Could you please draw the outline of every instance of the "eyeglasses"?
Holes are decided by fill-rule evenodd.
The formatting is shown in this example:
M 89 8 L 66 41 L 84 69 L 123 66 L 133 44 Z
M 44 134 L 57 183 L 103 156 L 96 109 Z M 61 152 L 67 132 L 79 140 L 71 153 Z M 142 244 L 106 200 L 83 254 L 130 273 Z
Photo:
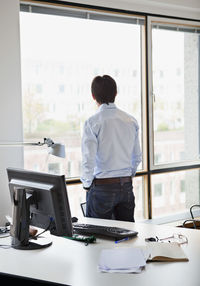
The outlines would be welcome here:
M 186 236 L 181 234 L 173 234 L 173 235 L 168 237 L 162 238 L 158 238 L 157 235 L 154 239 L 154 237 L 146 238 L 145 241 L 148 242 L 169 242 L 167 243 L 175 242 L 179 244 L 180 245 L 188 243 L 188 240 Z

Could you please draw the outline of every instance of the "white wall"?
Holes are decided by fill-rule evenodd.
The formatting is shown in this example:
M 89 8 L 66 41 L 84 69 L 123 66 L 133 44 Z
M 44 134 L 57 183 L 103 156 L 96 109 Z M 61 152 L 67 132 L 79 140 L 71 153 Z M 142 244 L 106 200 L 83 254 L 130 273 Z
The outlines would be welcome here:
M 187 18 L 196 19 L 200 20 L 200 0 L 70 0 L 70 2 L 76 3 L 80 3 L 84 4 L 93 5 L 104 7 L 120 9 L 142 12 L 147 13 L 158 14 L 171 16 Z M 62 0 L 63 2 L 67 2 L 66 0 Z
M 22 141 L 22 124 L 21 101 L 21 87 L 20 64 L 20 52 L 19 29 L 19 0 L 1 0 L 0 3 L 0 143 L 7 141 L 11 142 Z M 21 148 L 17 147 L 8 147 L 0 146 L 0 225 L 5 222 L 5 214 L 11 213 L 10 202 L 10 197 L 8 187 L 8 183 L 6 171 L 6 167 L 21 167 L 23 158 L 22 155 Z

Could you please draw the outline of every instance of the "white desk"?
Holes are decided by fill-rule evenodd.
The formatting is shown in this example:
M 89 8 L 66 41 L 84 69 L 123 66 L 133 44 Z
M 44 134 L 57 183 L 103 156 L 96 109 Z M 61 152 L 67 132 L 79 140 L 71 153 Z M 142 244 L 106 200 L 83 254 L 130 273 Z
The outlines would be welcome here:
M 70 240 L 60 237 L 53 236 L 53 245 L 45 249 L 35 250 L 17 250 L 12 248 L 6 249 L 0 248 L 0 272 L 32 278 L 50 281 L 75 286 L 135 286 L 133 285 L 142 286 L 196 286 L 200 286 L 200 231 L 196 230 L 146 224 L 123 222 L 95 219 L 84 218 L 84 222 L 96 224 L 109 225 L 129 228 L 138 231 L 138 237 L 131 240 L 116 244 L 110 240 L 97 239 L 97 243 L 86 246 L 80 242 Z M 174 233 L 181 233 L 187 236 L 188 240 L 188 245 L 182 246 L 189 259 L 189 262 L 157 263 L 159 262 L 148 263 L 145 269 L 139 274 L 100 273 L 97 269 L 100 251 L 105 248 L 139 246 L 145 244 L 144 239 L 151 236 L 165 237 Z M 0 244 L 7 243 L 11 240 L 8 238 L 0 238 Z

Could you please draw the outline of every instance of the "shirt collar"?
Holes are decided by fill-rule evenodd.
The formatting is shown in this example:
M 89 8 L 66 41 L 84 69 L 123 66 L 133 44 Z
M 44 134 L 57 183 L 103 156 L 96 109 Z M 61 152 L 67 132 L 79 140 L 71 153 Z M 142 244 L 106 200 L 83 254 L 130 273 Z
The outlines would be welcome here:
M 103 103 L 105 104 L 101 104 L 98 109 L 98 111 L 100 111 L 108 109 L 115 109 L 116 107 L 117 106 L 113 103 L 108 103 L 110 104 Z

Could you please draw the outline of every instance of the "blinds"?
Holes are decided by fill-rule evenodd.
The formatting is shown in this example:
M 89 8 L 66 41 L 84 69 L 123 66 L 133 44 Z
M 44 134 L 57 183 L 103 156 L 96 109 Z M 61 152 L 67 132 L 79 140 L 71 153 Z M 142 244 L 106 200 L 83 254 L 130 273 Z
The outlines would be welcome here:
M 174 31 L 184 32 L 191 33 L 195 33 L 200 34 L 200 25 L 198 26 L 181 25 L 180 23 L 180 25 L 168 23 L 152 23 L 152 28 L 155 29 L 160 29 Z
M 48 4 L 44 6 L 42 5 L 34 5 L 21 3 L 20 6 L 20 11 L 25 12 L 37 13 L 54 15 L 61 16 L 72 17 L 81 18 L 104 21 L 117 22 L 122 23 L 133 24 L 144 25 L 145 20 L 141 17 L 138 17 L 134 15 L 133 16 L 131 15 L 117 14 L 101 11 L 93 11 L 77 8 L 73 8 L 66 6 L 67 7 L 59 6 L 48 6 Z

